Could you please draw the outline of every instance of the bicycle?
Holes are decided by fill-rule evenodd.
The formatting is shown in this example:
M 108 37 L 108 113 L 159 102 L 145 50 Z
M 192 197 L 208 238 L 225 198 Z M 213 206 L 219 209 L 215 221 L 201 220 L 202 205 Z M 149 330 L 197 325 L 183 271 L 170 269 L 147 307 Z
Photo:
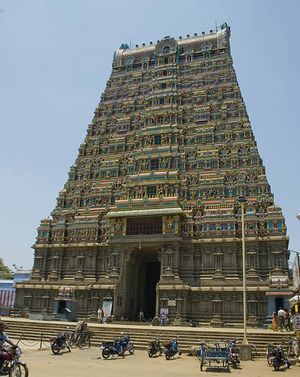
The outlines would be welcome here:
M 74 332 L 76 331 L 71 331 L 67 332 L 67 336 L 68 342 L 70 347 L 78 346 L 80 348 L 87 346 L 89 349 L 91 345 L 91 338 L 93 335 L 93 331 L 88 330 L 86 331 L 82 331 L 78 333 Z
M 298 355 L 299 351 L 299 346 L 298 339 L 295 337 L 290 336 L 288 340 L 286 353 L 288 358 L 290 357 L 294 357 Z
M 79 334 L 76 340 L 75 344 L 80 348 L 87 346 L 89 349 L 91 345 L 91 337 L 93 336 L 93 332 L 89 330 L 88 331 L 84 331 Z

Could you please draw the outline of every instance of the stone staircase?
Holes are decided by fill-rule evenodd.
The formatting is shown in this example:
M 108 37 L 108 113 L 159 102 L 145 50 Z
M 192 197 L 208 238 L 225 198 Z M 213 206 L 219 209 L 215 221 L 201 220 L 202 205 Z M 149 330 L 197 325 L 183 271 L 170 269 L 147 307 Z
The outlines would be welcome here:
M 105 324 L 101 325 L 88 323 L 88 327 L 95 333 L 91 342 L 92 346 L 100 346 L 103 341 L 111 341 L 122 332 L 129 333 L 136 349 L 146 349 L 149 342 L 156 337 L 160 338 L 162 344 L 166 343 L 175 336 L 179 336 L 179 343 L 183 352 L 187 352 L 198 347 L 201 340 L 211 343 L 234 338 L 241 344 L 243 337 L 243 329 L 231 328 L 223 328 L 199 327 L 195 328 L 189 327 L 179 327 L 169 326 L 165 327 L 157 326 L 152 326 L 148 324 L 132 324 L 116 322 L 116 323 Z M 74 328 L 77 323 L 71 322 L 31 320 L 5 317 L 1 319 L 10 327 L 6 331 L 12 339 L 19 339 L 47 343 L 50 337 L 55 335 L 59 332 Z M 250 328 L 247 332 L 248 343 L 256 345 L 258 356 L 264 357 L 266 353 L 266 348 L 269 343 L 287 345 L 288 338 L 293 333 L 283 332 L 274 332 L 270 330 L 262 329 L 254 329 Z

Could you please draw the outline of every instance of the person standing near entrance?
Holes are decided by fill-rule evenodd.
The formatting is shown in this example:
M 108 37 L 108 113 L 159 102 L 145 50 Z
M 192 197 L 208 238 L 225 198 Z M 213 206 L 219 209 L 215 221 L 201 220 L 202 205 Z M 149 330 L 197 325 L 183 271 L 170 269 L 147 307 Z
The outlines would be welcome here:
M 104 312 L 102 308 L 99 308 L 97 311 L 97 322 L 100 324 L 104 323 L 103 322 Z
M 160 324 L 161 326 L 165 326 L 167 321 L 167 316 L 165 312 L 162 312 L 160 318 Z
M 277 315 L 275 311 L 274 311 L 272 315 L 272 329 L 273 331 L 277 331 Z
M 278 314 L 278 322 L 280 330 L 281 331 L 283 331 L 284 325 L 284 320 L 285 312 L 283 308 L 280 308 L 278 311 L 277 316 Z
M 144 318 L 144 314 L 142 309 L 141 308 L 139 315 L 139 322 L 143 322 Z
M 287 331 L 291 331 L 291 325 L 290 314 L 288 310 L 289 309 L 284 309 L 285 313 L 284 318 L 284 322 L 285 330 Z

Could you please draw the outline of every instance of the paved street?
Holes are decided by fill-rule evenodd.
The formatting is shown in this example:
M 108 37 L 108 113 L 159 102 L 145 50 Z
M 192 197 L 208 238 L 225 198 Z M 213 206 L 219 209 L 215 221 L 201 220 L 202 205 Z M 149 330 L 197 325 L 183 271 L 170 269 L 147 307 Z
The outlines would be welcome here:
M 150 359 L 145 351 L 137 350 L 133 356 L 128 355 L 123 359 L 118 357 L 106 360 L 100 358 L 99 348 L 83 349 L 73 349 L 71 353 L 62 353 L 58 355 L 53 355 L 50 349 L 46 349 L 39 351 L 36 346 L 32 347 L 21 345 L 23 351 L 22 360 L 26 362 L 29 368 L 29 377 L 54 377 L 58 376 L 67 377 L 97 377 L 101 376 L 116 377 L 179 377 L 188 376 L 190 377 L 202 375 L 207 376 L 219 376 L 224 374 L 223 370 L 211 369 L 201 372 L 197 358 L 185 355 L 166 361 L 163 356 Z M 267 377 L 284 374 L 286 376 L 295 377 L 300 375 L 300 364 L 293 366 L 288 370 L 280 372 L 275 372 L 272 367 L 268 367 L 265 359 L 259 359 L 255 361 L 242 362 L 240 369 L 231 369 L 231 376 Z

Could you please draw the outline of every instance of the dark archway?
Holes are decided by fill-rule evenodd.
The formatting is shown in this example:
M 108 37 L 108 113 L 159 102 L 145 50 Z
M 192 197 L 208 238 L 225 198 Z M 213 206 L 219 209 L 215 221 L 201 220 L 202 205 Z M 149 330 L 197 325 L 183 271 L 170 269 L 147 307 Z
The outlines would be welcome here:
M 133 251 L 129 263 L 128 261 L 127 275 L 126 279 L 127 283 L 126 285 L 127 309 L 126 317 L 132 320 L 138 320 L 138 316 L 141 309 L 144 313 L 145 320 L 150 320 L 155 316 L 156 302 L 156 286 L 160 278 L 160 262 L 158 259 L 157 251 L 155 250 L 142 249 Z
M 144 278 L 145 282 L 144 287 L 144 292 L 141 292 L 141 304 L 144 314 L 145 319 L 149 320 L 153 318 L 155 314 L 156 304 L 156 285 L 160 278 L 160 262 L 157 260 L 144 260 Z M 141 282 L 143 279 L 143 275 L 140 278 Z

